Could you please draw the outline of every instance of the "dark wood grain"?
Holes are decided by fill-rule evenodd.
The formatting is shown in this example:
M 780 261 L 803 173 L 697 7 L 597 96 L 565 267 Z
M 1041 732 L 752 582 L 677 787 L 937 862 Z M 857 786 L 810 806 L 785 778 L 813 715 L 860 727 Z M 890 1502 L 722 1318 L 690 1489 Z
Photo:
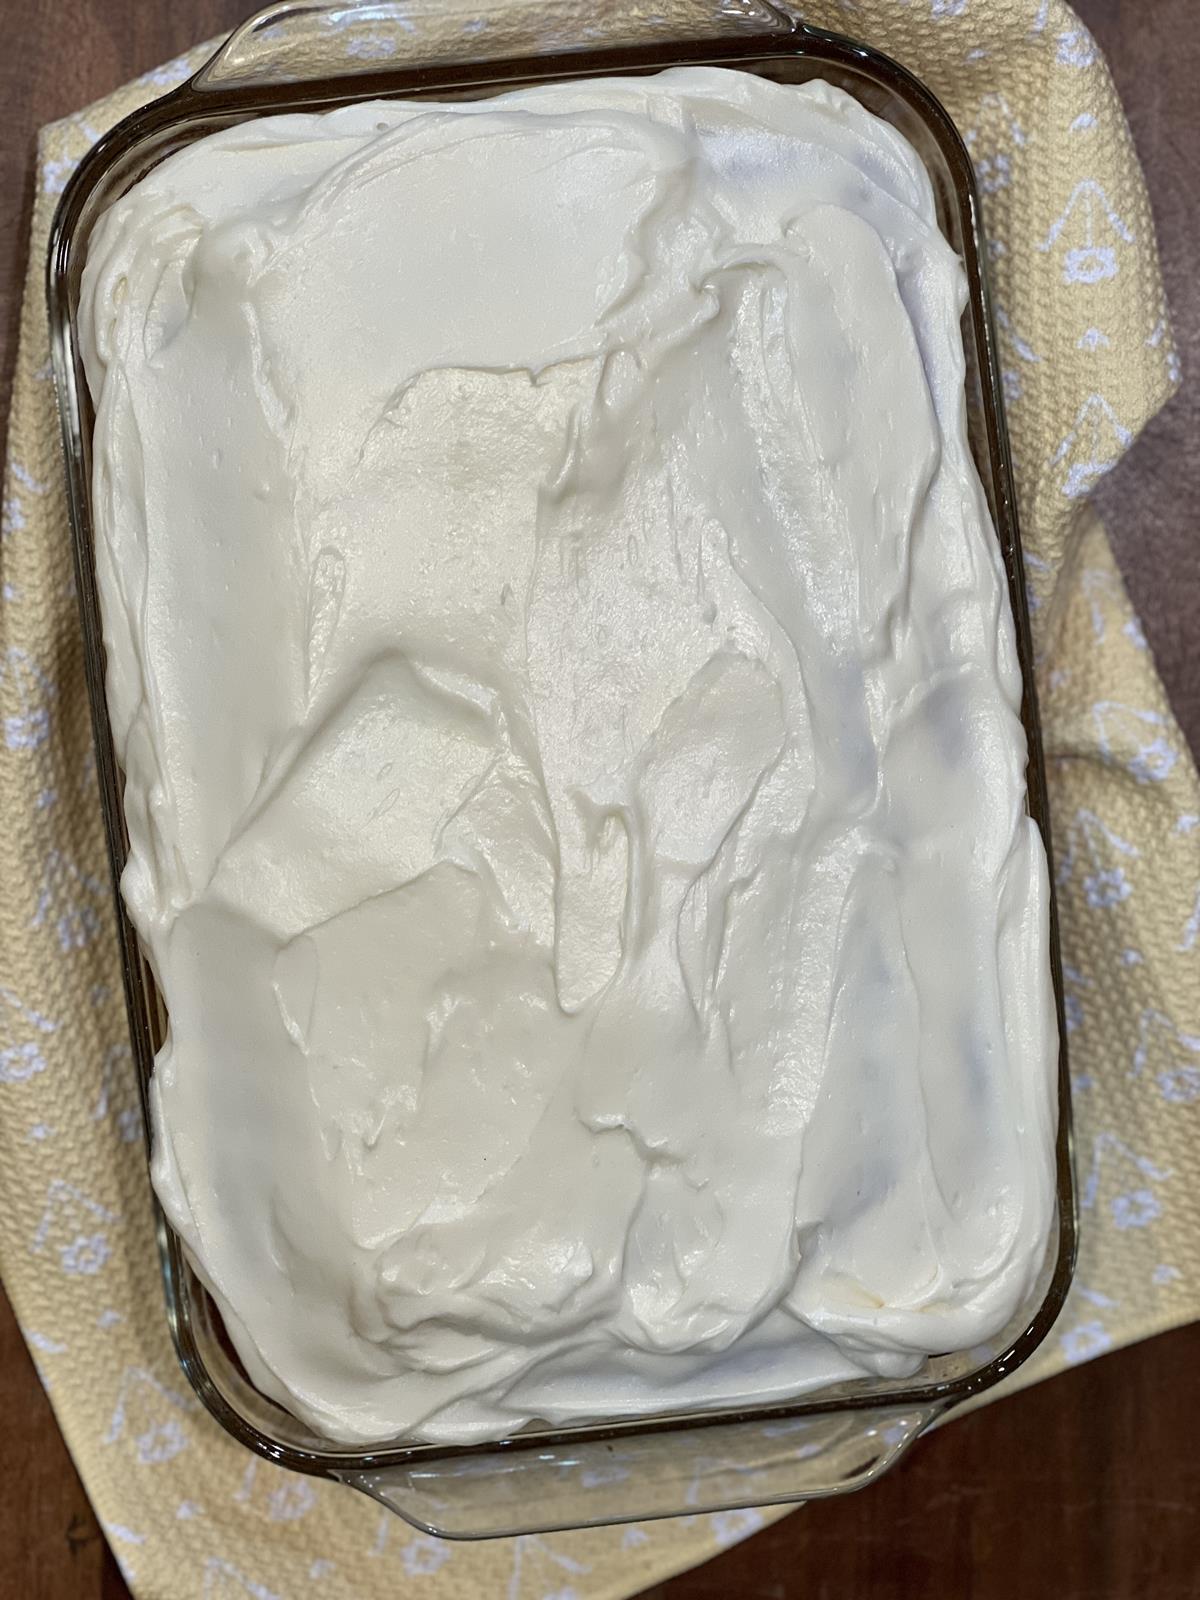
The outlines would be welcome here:
M 8 1435 L 0 1459 L 0 1596 L 5 1600 L 126 1600 L 128 1592 L 83 1490 L 6 1298 L 0 1291 L 0 1417 Z
M 903 1468 L 861 1495 L 804 1509 L 717 1560 L 651 1591 L 649 1600 L 1014 1600 L 1200 1600 L 1200 1456 L 1194 1441 L 1200 1410 L 1200 1326 L 1104 1359 L 964 1420 L 921 1443 Z M 0 61 L 0 308 L 0 416 L 6 417 L 27 231 L 35 129 L 241 19 L 250 0 L 0 0 L 0 23 L 9 49 Z M 1200 201 L 1200 25 L 1194 0 L 1079 0 L 1078 8 L 1108 52 L 1147 171 L 1185 375 L 1200 369 L 1200 285 L 1193 254 Z M 1099 493 L 1134 600 L 1193 750 L 1200 744 L 1200 662 L 1195 615 L 1200 586 L 1196 493 L 1200 483 L 1200 383 L 1190 382 Z M 6 1303 L 0 1295 L 0 1414 L 7 1436 L 0 1457 L 0 1597 L 27 1600 L 119 1600 L 128 1594 L 95 1521 Z
M 1118 1353 L 961 1419 L 916 1445 L 908 1461 L 867 1490 L 836 1500 L 811 1503 L 716 1560 L 645 1593 L 643 1600 L 1071 1600 L 1195 1600 L 1200 1590 L 1200 1458 L 1181 1419 L 1200 1417 L 1199 1329 L 1192 1327 Z
M 1158 232 L 1167 294 L 1184 374 L 1183 389 L 1147 429 L 1122 467 L 1100 485 L 1095 498 L 1109 530 L 1130 592 L 1178 718 L 1193 751 L 1200 749 L 1200 526 L 1196 500 L 1200 479 L 1200 229 L 1200 12 L 1194 0 L 1077 0 L 1077 7 L 1106 51 L 1145 169 Z

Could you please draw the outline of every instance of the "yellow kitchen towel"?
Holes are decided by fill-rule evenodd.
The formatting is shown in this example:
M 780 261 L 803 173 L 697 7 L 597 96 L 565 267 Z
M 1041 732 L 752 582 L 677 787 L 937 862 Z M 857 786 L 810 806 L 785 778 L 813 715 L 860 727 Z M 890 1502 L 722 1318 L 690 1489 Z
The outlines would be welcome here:
M 1058 1328 L 1021 1374 L 1022 1383 L 1200 1315 L 1200 785 L 1086 493 L 1171 393 L 1178 379 L 1143 183 L 1106 67 L 1088 33 L 1059 0 L 811 0 L 806 19 L 868 39 L 913 68 L 944 99 L 972 150 L 984 196 L 1039 656 L 1061 900 L 1082 1213 L 1082 1252 L 1076 1286 Z M 43 132 L 5 483 L 0 631 L 0 866 L 0 1269 L 75 1460 L 129 1583 L 144 1600 L 192 1597 L 379 1597 L 411 1592 L 442 1599 L 588 1600 L 629 1595 L 743 1537 L 774 1513 L 742 1512 L 574 1534 L 458 1546 L 420 1535 L 350 1490 L 286 1474 L 240 1450 L 200 1410 L 175 1362 L 164 1321 L 93 768 L 42 288 L 48 224 L 65 179 L 90 143 L 117 119 L 178 81 L 204 57 L 202 49 Z M 360 57 L 418 56 L 452 33 L 535 35 L 548 14 L 557 29 L 603 32 L 606 13 L 579 0 L 518 9 L 372 6 L 371 32 L 346 31 Z

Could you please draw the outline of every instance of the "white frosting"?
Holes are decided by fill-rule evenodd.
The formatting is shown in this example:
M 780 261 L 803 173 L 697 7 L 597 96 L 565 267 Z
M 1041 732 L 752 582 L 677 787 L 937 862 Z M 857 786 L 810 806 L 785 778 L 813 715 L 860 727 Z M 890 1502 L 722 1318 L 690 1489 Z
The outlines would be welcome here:
M 527 1423 L 785 1397 L 849 1376 L 912 1374 L 929 1353 L 969 1347 L 999 1331 L 1032 1287 L 1053 1215 L 1054 1029 L 1044 849 L 1026 813 L 1019 673 L 1003 569 L 965 436 L 962 267 L 938 231 L 928 175 L 901 135 L 829 86 L 780 87 L 739 72 L 688 68 L 648 79 L 572 83 L 451 106 L 382 103 L 260 120 L 208 137 L 157 167 L 102 219 L 85 276 L 81 319 L 96 410 L 94 493 L 110 697 L 131 845 L 123 889 L 172 1019 L 153 1079 L 154 1181 L 256 1382 L 324 1434 L 347 1441 L 488 1439 Z

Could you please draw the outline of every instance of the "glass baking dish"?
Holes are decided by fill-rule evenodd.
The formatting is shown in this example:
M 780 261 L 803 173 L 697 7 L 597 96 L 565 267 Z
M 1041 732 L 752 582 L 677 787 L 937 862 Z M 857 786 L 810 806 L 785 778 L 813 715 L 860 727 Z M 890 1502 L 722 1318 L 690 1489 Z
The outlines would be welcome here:
M 936 192 L 942 229 L 965 263 L 971 294 L 964 317 L 969 435 L 1007 570 L 1025 689 L 1022 713 L 1029 746 L 1028 807 L 1049 847 L 1048 819 L 1020 543 L 977 193 L 967 151 L 943 107 L 911 73 L 864 45 L 811 28 L 760 0 L 670 0 L 653 13 L 595 15 L 576 3 L 438 7 L 419 19 L 410 4 L 286 0 L 254 16 L 183 86 L 127 118 L 96 144 L 65 191 L 52 229 L 48 269 L 49 310 L 99 779 L 113 881 L 132 1044 L 143 1104 L 166 1015 L 117 889 L 127 851 L 122 796 L 105 699 L 105 659 L 93 561 L 91 502 L 91 405 L 81 366 L 75 319 L 90 230 L 105 207 L 161 159 L 193 140 L 256 115 L 385 97 L 478 98 L 526 83 L 614 73 L 645 73 L 684 63 L 717 63 L 792 84 L 823 76 L 900 129 L 925 161 Z M 1051 1327 L 1064 1301 L 1073 1266 L 1076 1227 L 1065 1050 L 1060 1054 L 1056 1218 L 1035 1293 L 989 1348 L 934 1356 L 915 1381 L 855 1380 L 793 1403 L 521 1433 L 497 1444 L 453 1448 L 399 1443 L 362 1452 L 323 1440 L 252 1387 L 179 1240 L 158 1211 L 157 1228 L 169 1323 L 182 1367 L 207 1409 L 234 1438 L 282 1466 L 353 1485 L 424 1530 L 449 1537 L 483 1537 L 796 1501 L 860 1488 L 895 1463 L 923 1430 L 1022 1365 Z M 1061 1040 L 1065 1040 L 1056 917 L 1051 903 L 1051 952 Z

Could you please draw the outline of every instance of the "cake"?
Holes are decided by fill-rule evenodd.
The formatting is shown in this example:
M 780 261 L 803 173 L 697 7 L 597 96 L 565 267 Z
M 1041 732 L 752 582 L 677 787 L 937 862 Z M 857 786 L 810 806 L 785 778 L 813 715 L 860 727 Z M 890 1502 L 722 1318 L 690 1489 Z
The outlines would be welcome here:
M 152 1082 L 153 1183 L 255 1384 L 329 1440 L 472 1444 L 524 1428 L 786 1400 L 832 1384 L 915 1374 L 932 1354 L 979 1346 L 1014 1316 L 1041 1268 L 1054 1210 L 1055 1026 L 1045 851 L 1026 809 L 1020 672 L 1003 564 L 967 439 L 964 396 L 964 269 L 939 230 L 930 179 L 905 137 L 838 90 L 701 67 L 527 89 L 463 104 L 376 102 L 244 122 L 173 153 L 111 207 L 93 234 L 79 318 L 95 411 L 93 500 L 111 723 L 123 780 L 130 853 L 121 888 L 170 1014 Z

